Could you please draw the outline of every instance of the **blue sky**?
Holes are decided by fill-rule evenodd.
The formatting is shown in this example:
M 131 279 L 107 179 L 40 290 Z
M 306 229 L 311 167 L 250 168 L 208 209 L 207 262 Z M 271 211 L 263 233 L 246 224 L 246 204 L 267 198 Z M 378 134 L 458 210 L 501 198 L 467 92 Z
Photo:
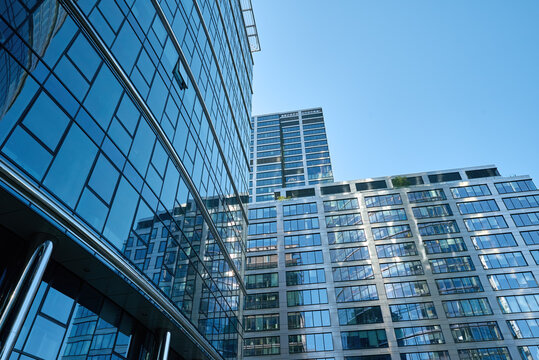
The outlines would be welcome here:
M 409 0 L 346 0 L 252 0 L 262 49 L 255 55 L 253 115 L 322 106 L 324 110 L 335 179 L 344 180 L 490 164 L 496 164 L 503 176 L 530 174 L 539 182 L 539 4 L 538 0 L 457 0 L 445 1 Z

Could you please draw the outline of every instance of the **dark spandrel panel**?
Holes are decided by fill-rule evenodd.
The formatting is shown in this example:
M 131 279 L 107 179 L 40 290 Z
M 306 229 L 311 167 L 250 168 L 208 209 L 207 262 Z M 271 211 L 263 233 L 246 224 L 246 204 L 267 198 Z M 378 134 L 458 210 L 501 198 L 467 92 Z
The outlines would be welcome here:
M 286 191 L 286 197 L 295 198 L 307 197 L 311 196 L 315 196 L 315 192 L 314 188 L 306 188 L 308 189 L 304 189 L 296 190 Z
M 320 188 L 321 194 L 324 195 L 336 194 L 349 193 L 350 191 L 350 185 L 348 184 L 344 184 L 342 185 L 324 186 Z
M 393 178 L 391 179 L 393 187 L 402 187 L 419 185 L 424 184 L 424 182 L 422 176 L 412 176 L 408 177 L 399 177 Z
M 490 177 L 500 176 L 500 173 L 499 173 L 497 168 L 488 168 L 490 169 L 470 170 L 465 172 L 468 178 L 471 179 L 481 178 Z
M 359 191 L 372 190 L 379 189 L 383 189 L 387 188 L 387 184 L 385 180 L 379 180 L 375 181 L 359 183 L 356 183 L 356 190 Z
M 457 172 L 453 172 L 449 173 L 437 174 L 432 175 L 428 175 L 430 184 L 431 183 L 436 183 L 453 181 L 462 180 L 461 175 Z

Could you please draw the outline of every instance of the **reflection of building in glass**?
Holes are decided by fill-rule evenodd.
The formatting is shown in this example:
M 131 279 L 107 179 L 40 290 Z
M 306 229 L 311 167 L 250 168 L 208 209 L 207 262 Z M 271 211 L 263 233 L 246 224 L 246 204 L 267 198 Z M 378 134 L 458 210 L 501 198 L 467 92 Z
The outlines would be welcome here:
M 539 354 L 539 193 L 529 176 L 502 177 L 494 166 L 490 166 L 289 188 L 276 190 L 282 200 L 250 204 L 245 283 L 247 288 L 244 316 L 244 356 L 261 358 L 365 360 L 517 360 L 537 360 Z
M 274 190 L 285 187 L 332 182 L 333 176 L 322 108 L 305 110 L 257 116 L 252 118 L 253 130 L 251 137 L 251 156 L 252 168 L 250 184 L 251 198 L 252 202 L 274 200 Z
M 65 323 L 62 337 L 48 339 L 48 322 L 35 322 L 44 338 L 13 338 L 19 331 L 18 320 L 24 316 L 40 278 L 52 272 L 42 264 L 65 267 L 65 273 L 79 278 L 140 323 L 151 336 L 147 341 L 148 357 L 162 356 L 168 348 L 186 358 L 241 358 L 242 331 L 240 322 L 243 285 L 242 276 L 248 185 L 252 55 L 259 47 L 250 1 L 200 2 L 99 0 L 95 1 L 49 0 L 27 1 L 9 0 L 0 2 L 0 206 L 0 231 L 12 240 L 3 242 L 0 254 L 15 244 L 20 257 L 6 258 L 0 267 L 0 345 L 3 357 L 8 352 L 41 358 L 123 358 L 144 358 L 143 352 L 122 340 L 117 328 L 122 325 L 95 311 L 93 316 L 77 307 Z M 40 354 L 39 346 L 50 348 L 51 353 Z

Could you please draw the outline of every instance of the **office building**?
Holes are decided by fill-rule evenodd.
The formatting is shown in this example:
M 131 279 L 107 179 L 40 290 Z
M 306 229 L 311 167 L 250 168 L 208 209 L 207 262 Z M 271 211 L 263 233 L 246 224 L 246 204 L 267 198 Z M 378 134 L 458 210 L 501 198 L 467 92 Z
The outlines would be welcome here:
M 323 113 L 321 108 L 316 108 L 282 113 L 278 113 L 256 116 L 252 120 L 253 131 L 251 135 L 251 177 L 249 186 L 251 194 L 251 202 L 274 200 L 274 191 L 279 188 L 333 182 L 333 177 Z
M 0 299 L 0 359 L 197 359 L 242 358 L 242 333 L 241 314 L 243 294 L 244 231 L 247 219 L 250 119 L 253 59 L 252 52 L 260 49 L 250 0 L 211 1 L 87 0 L 0 0 Z
M 470 168 L 322 184 L 277 190 L 280 201 L 250 203 L 245 283 L 247 288 L 244 317 L 244 357 L 262 359 L 384 360 L 538 360 L 539 355 L 539 192 L 529 176 L 502 177 L 494 165 Z

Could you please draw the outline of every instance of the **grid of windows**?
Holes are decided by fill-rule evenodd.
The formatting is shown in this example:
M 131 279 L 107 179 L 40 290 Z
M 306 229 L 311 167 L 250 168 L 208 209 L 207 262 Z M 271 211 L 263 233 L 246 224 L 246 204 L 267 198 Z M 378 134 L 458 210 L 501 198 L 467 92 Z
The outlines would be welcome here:
M 244 328 L 246 332 L 258 331 L 279 330 L 279 314 L 264 314 L 262 315 L 254 315 L 244 316 Z
M 400 194 L 390 194 L 388 195 L 366 196 L 364 199 L 367 208 L 376 207 L 396 205 L 402 205 L 402 200 Z
M 360 247 L 340 248 L 330 249 L 331 263 L 339 262 L 343 262 L 370 259 L 368 248 L 364 246 Z
M 538 245 L 539 243 L 539 230 L 535 230 L 531 231 L 524 231 L 520 233 L 524 240 L 527 245 Z
M 368 349 L 371 348 L 384 348 L 388 347 L 387 336 L 385 330 L 361 330 L 357 331 L 353 331 L 341 332 L 341 336 L 342 346 L 344 350 Z
M 501 253 L 491 254 L 479 255 L 479 258 L 482 264 L 484 269 L 488 269 L 505 268 L 512 267 L 527 266 L 527 263 L 523 256 L 521 252 L 509 252 L 505 253 Z
M 315 311 L 310 311 L 288 312 L 288 329 L 295 329 L 317 327 L 326 327 L 331 325 L 330 319 L 329 310 L 313 310 Z
M 471 197 L 477 197 L 491 195 L 490 190 L 488 186 L 484 184 L 476 185 L 450 188 L 452 193 L 453 198 L 457 199 Z
M 442 303 L 445 311 L 448 318 L 459 317 L 467 317 L 476 316 L 489 315 L 493 314 L 492 310 L 488 301 L 487 298 L 477 298 L 473 299 L 453 300 L 443 301 Z
M 432 190 L 426 190 L 422 191 L 410 192 L 407 194 L 410 203 L 415 203 L 428 202 L 435 201 L 446 200 L 445 192 L 441 189 L 436 189 Z
M 284 220 L 283 225 L 284 223 L 284 231 L 288 232 L 291 231 L 296 231 L 314 229 L 318 229 L 319 227 L 319 223 L 318 218 L 306 218 L 304 219 Z
M 422 296 L 429 296 L 430 292 L 426 281 L 420 280 L 422 281 L 415 281 L 392 283 L 388 283 L 384 284 L 386 292 L 387 298 L 391 299 L 398 298 L 402 298 Z
M 264 274 L 254 274 L 245 276 L 245 285 L 247 289 L 267 288 L 274 287 L 278 287 L 278 273 L 266 273 Z
M 323 288 L 323 289 L 298 290 L 292 291 L 287 291 L 287 305 L 290 307 L 305 305 L 328 304 L 328 299 L 327 290 Z
M 338 211 L 358 209 L 359 208 L 359 204 L 357 198 L 349 198 L 351 199 L 346 199 L 332 200 L 324 201 L 324 212 Z
M 285 236 L 284 239 L 285 248 L 287 249 L 291 248 L 306 247 L 313 246 L 317 246 L 321 245 L 321 239 L 320 234 L 317 233 L 313 234 L 307 234 L 297 235 Z
M 255 256 L 246 257 L 246 269 L 249 270 L 261 269 L 272 268 L 277 267 L 277 263 L 278 259 L 276 254 L 267 255 Z
M 303 285 L 307 284 L 324 283 L 326 282 L 324 269 L 315 269 L 311 270 L 286 271 L 286 285 L 288 286 Z
M 421 223 L 417 224 L 419 231 L 420 235 L 425 236 L 437 235 L 444 234 L 458 233 L 459 229 L 457 223 L 453 220 L 448 221 L 441 221 L 437 222 Z
M 417 249 L 414 242 L 407 242 L 405 243 L 401 243 L 382 245 L 376 245 L 376 249 L 378 258 L 387 258 L 398 257 L 413 256 L 418 254 Z
M 277 231 L 277 227 L 276 222 L 267 222 L 263 223 L 249 224 L 248 229 L 248 235 L 261 235 L 265 234 L 276 233 Z
M 276 355 L 280 354 L 280 336 L 270 336 L 268 337 L 246 338 L 245 337 L 244 342 L 243 353 L 245 357 L 254 356 Z
M 507 228 L 507 224 L 503 216 L 499 215 L 499 216 L 482 217 L 476 218 L 472 218 L 464 219 L 464 222 L 469 232 L 470 231 L 475 231 L 496 229 Z
M 517 320 L 508 320 L 506 321 L 510 329 L 512 334 L 515 339 L 539 338 L 539 319 L 521 319 Z
M 467 251 L 467 248 L 463 238 L 457 237 L 459 238 L 453 238 L 430 240 L 425 240 L 424 244 L 427 254 L 447 253 L 460 252 Z
M 403 321 L 409 321 L 429 319 L 437 319 L 438 317 L 436 312 L 435 307 L 433 302 L 425 302 L 423 303 L 412 303 L 392 305 L 389 306 L 392 319 L 392 321 L 396 322 Z
M 375 285 L 361 285 L 357 286 L 336 287 L 335 289 L 336 299 L 337 303 L 352 302 L 360 301 L 377 300 L 378 298 L 378 294 Z
M 396 328 L 394 329 L 396 338 L 397 340 L 397 344 L 399 347 L 406 346 L 427 345 L 432 344 L 441 344 L 445 343 L 445 342 L 441 328 L 439 325 L 432 325 L 430 326 L 422 326 L 412 327 Z
M 244 306 L 245 310 L 255 310 L 260 309 L 275 308 L 279 307 L 279 292 L 270 292 L 268 293 L 247 294 L 245 297 L 245 301 Z
M 529 295 L 517 295 L 501 296 L 497 298 L 501 309 L 505 313 L 539 312 L 539 294 L 531 294 Z
M 539 360 L 539 345 L 533 345 L 528 346 L 519 346 L 518 349 L 520 354 L 522 358 L 522 360 Z M 506 358 L 510 360 L 509 356 Z
M 412 237 L 412 233 L 409 225 L 399 225 L 397 226 L 391 226 L 372 228 L 372 232 L 374 240 L 383 240 L 403 238 L 407 238 Z
M 443 258 L 437 259 L 433 259 L 429 260 L 429 261 L 433 274 L 456 272 L 471 271 L 476 270 L 471 259 L 469 256 L 462 256 L 460 257 Z
M 316 203 L 305 203 L 301 204 L 283 205 L 283 216 L 290 216 L 308 214 L 316 214 L 317 212 L 317 208 Z
M 400 360 L 450 360 L 449 353 L 446 351 L 431 351 L 429 352 L 404 353 L 400 353 Z
M 380 265 L 381 273 L 383 278 L 394 277 L 409 276 L 420 275 L 424 274 L 423 268 L 419 260 L 412 261 L 403 262 L 381 263 Z
M 520 227 L 527 226 L 539 225 L 539 212 L 531 212 L 533 213 L 513 214 L 511 216 L 512 218 L 516 225 L 516 226 Z
M 277 238 L 263 238 L 259 239 L 253 239 L 247 240 L 247 251 L 250 252 L 273 250 L 277 249 Z
M 507 348 L 478 348 L 476 349 L 459 349 L 458 353 L 460 360 L 511 360 L 511 357 Z
M 276 216 L 276 208 L 274 207 L 266 207 L 268 208 L 249 209 L 248 214 L 248 216 L 249 220 L 253 220 L 269 218 L 275 218 Z
M 522 196 L 516 197 L 504 198 L 503 201 L 507 209 L 510 210 L 521 209 L 526 208 L 539 207 L 539 195 L 530 195 L 528 196 Z
M 464 215 L 480 213 L 488 212 L 499 211 L 499 208 L 495 200 L 490 199 L 488 200 L 484 200 L 468 202 L 456 203 L 460 213 Z
M 291 354 L 308 352 L 321 351 L 333 351 L 333 342 L 331 333 L 318 333 L 314 334 L 290 335 L 288 336 L 289 346 L 289 353 Z

